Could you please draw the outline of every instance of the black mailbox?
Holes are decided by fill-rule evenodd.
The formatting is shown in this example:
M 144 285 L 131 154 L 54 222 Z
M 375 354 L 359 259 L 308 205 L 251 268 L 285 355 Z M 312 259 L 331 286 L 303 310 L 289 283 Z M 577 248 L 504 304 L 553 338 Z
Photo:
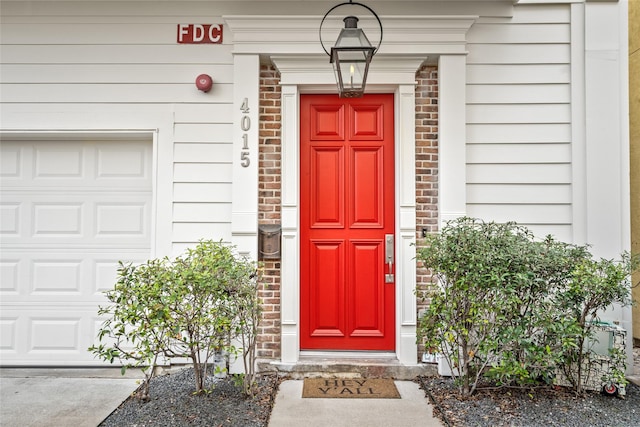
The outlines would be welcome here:
M 278 224 L 261 224 L 259 227 L 259 239 L 258 246 L 259 258 L 262 260 L 272 260 L 281 258 L 281 226 Z

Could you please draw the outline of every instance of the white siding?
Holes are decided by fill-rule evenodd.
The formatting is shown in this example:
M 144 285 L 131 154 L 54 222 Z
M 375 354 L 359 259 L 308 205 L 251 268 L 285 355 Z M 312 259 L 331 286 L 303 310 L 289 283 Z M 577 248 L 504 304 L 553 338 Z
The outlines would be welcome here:
M 139 133 L 148 144 L 151 195 L 144 211 L 150 218 L 143 226 L 150 245 L 126 251 L 119 242 L 108 248 L 116 255 L 133 259 L 178 254 L 202 238 L 242 241 L 247 254 L 255 249 L 255 237 L 257 180 L 238 165 L 240 101 L 247 95 L 253 115 L 257 113 L 258 54 L 280 54 L 279 64 L 290 68 L 284 73 L 283 124 L 283 223 L 289 223 L 288 247 L 283 240 L 283 299 L 293 304 L 283 304 L 283 361 L 297 361 L 297 303 L 296 188 L 297 93 L 331 82 L 331 76 L 307 64 L 294 71 L 298 60 L 286 55 L 321 53 L 312 31 L 298 29 L 291 23 L 322 16 L 331 5 L 326 1 L 250 1 L 216 0 L 44 1 L 3 0 L 0 18 L 0 97 L 0 131 L 22 141 L 33 132 L 45 141 L 49 135 L 87 134 L 126 140 L 123 135 Z M 616 178 L 600 179 L 600 170 L 616 170 L 625 159 L 618 137 L 607 128 L 625 115 L 623 91 L 599 83 L 608 80 L 618 83 L 617 54 L 616 2 L 590 2 L 586 21 L 581 18 L 583 2 L 439 1 L 388 1 L 376 1 L 375 10 L 397 26 L 387 26 L 382 51 L 398 48 L 409 57 L 379 73 L 381 86 L 400 84 L 398 118 L 402 134 L 411 134 L 413 103 L 412 79 L 404 81 L 407 64 L 441 56 L 440 118 L 448 116 L 439 132 L 443 142 L 440 154 L 441 213 L 453 217 L 463 213 L 497 221 L 514 220 L 530 227 L 539 237 L 550 233 L 565 241 L 580 241 L 581 234 L 603 247 L 620 243 L 609 237 L 615 231 L 622 242 L 627 230 L 613 225 L 625 218 L 618 210 L 624 207 L 624 166 Z M 282 29 L 240 30 L 235 38 L 225 26 L 223 45 L 178 45 L 177 23 L 223 23 L 222 16 L 245 15 L 296 15 Z M 415 357 L 412 298 L 399 303 L 402 360 Z M 22 252 L 2 258 L 0 292 L 16 293 L 21 263 L 31 256 Z M 61 219 L 55 226 L 67 233 L 72 232 L 80 201 L 91 201 L 90 197 L 71 198 L 64 212 L 46 206 L 37 213 Z M 2 204 L 0 234 L 17 234 L 22 199 Z M 17 316 L 10 313 L 1 318 L 0 350 L 18 341 Z M 111 286 L 114 258 L 90 271 L 97 277 L 91 296 Z M 406 30 L 396 24 L 401 17 L 430 16 L 420 38 L 406 37 Z M 413 236 L 413 196 L 400 200 L 401 228 Z M 51 327 L 39 320 L 34 324 L 45 348 L 58 345 L 63 352 L 72 347 L 71 341 L 48 342 Z M 103 223 L 100 229 L 108 239 L 119 224 L 112 219 L 114 208 L 92 210 Z M 198 92 L 193 81 L 202 72 L 213 76 L 214 86 L 209 93 Z M 63 318 L 55 326 L 70 338 L 78 331 L 73 319 Z M 134 219 L 140 205 L 125 199 L 120 216 Z M 257 165 L 257 126 L 250 133 L 252 169 Z M 403 296 L 414 284 L 410 263 L 404 267 Z M 2 170 L 11 172 L 18 150 L 8 150 Z M 93 261 L 90 253 L 70 252 L 70 261 Z M 234 190 L 246 180 L 256 184 L 247 194 Z M 464 17 L 450 29 L 437 28 L 455 16 Z M 448 171 L 455 191 L 445 191 L 444 170 Z M 589 29 L 604 11 L 600 32 Z M 465 57 L 463 27 L 470 21 Z M 602 35 L 608 35 L 615 46 L 601 46 Z M 70 267 L 60 270 L 62 279 L 72 276 Z M 50 311 L 64 313 L 65 301 Z M 402 189 L 413 188 L 408 179 L 399 184 Z M 300 36 L 284 42 L 282 34 Z M 42 264 L 39 273 L 44 274 L 50 266 Z M 109 190 L 121 197 L 121 187 Z M 95 316 L 93 308 L 81 316 Z
M 176 42 L 178 23 L 222 23 L 221 15 L 212 15 L 218 11 L 205 4 L 172 2 L 54 2 L 7 2 L 3 7 L 1 26 L 2 61 L 0 65 L 2 102 L 2 128 L 20 131 L 29 131 L 159 129 L 157 151 L 153 157 L 156 162 L 157 223 L 156 228 L 157 244 L 152 253 L 158 256 L 173 254 L 202 238 L 229 239 L 231 223 L 231 176 L 233 69 L 231 34 L 225 31 L 223 45 L 181 45 Z M 206 94 L 195 89 L 195 77 L 203 72 L 212 75 L 214 88 Z
M 571 186 L 572 176 L 571 156 L 570 19 L 570 5 L 543 6 L 537 5 L 516 5 L 512 19 L 480 19 L 468 32 L 467 83 L 467 213 L 472 216 L 499 221 L 516 221 L 531 228 L 538 235 L 553 234 L 562 239 L 571 240 L 572 212 Z

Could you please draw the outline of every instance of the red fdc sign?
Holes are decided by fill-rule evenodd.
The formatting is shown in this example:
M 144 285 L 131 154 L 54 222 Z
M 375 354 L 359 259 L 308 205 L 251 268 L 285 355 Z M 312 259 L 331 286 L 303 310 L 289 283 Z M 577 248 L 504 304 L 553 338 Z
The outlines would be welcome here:
M 182 44 L 221 44 L 223 39 L 223 32 L 222 25 L 218 24 L 178 24 L 177 29 L 177 43 Z

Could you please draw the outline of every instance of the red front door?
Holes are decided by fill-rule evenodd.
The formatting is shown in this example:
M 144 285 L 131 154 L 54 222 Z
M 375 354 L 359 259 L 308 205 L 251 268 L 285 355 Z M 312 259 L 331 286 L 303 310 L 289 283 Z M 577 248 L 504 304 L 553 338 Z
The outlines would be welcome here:
M 302 95 L 300 102 L 301 125 L 300 170 L 301 307 L 300 311 L 301 349 L 346 350 L 395 350 L 395 287 L 393 277 L 385 275 L 396 272 L 385 261 L 385 238 L 394 234 L 394 165 L 393 94 L 383 94 L 341 100 L 337 95 Z

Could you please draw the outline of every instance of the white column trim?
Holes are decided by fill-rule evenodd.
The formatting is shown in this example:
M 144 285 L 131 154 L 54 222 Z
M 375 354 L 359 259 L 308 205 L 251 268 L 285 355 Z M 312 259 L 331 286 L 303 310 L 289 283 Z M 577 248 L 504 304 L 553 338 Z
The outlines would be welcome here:
M 258 55 L 234 55 L 234 84 L 233 117 L 232 216 L 231 228 L 232 234 L 232 242 L 241 254 L 257 259 L 258 194 L 259 132 L 259 82 L 260 64 Z M 245 97 L 247 101 L 248 112 L 243 112 L 242 108 Z M 249 164 L 245 167 L 247 160 L 243 160 L 242 153 L 245 153 Z M 245 138 L 247 143 L 245 148 Z
M 438 126 L 439 140 L 439 188 L 438 192 L 440 204 L 439 213 L 441 227 L 450 220 L 466 215 L 466 56 L 460 55 L 440 55 L 438 73 L 439 79 L 439 122 Z
M 628 56 L 628 2 L 588 2 L 584 7 L 585 113 L 585 183 L 586 236 L 594 256 L 610 259 L 618 259 L 622 251 L 630 251 L 630 183 L 629 179 L 630 163 L 629 139 Z M 601 319 L 618 321 L 625 330 L 632 331 L 632 308 L 616 305 L 600 314 Z M 627 333 L 627 360 L 632 361 L 632 333 Z M 627 363 L 627 374 L 632 371 Z M 600 171 L 613 171 L 606 174 Z
M 417 322 L 415 289 L 416 283 L 415 239 L 416 231 L 416 198 L 415 183 L 416 177 L 415 154 L 415 119 L 416 113 L 415 88 L 415 84 L 400 84 L 396 93 L 395 133 L 396 197 L 396 250 L 397 256 L 396 279 L 396 354 L 400 362 L 406 365 L 416 365 L 417 350 L 416 331 Z M 415 79 L 416 68 L 411 71 Z
M 299 328 L 299 308 L 300 304 L 299 291 L 300 284 L 299 225 L 299 94 L 297 85 L 282 85 L 281 92 L 282 124 L 281 133 L 282 207 L 281 205 L 282 225 L 281 294 L 281 362 L 286 363 L 296 363 L 299 358 L 300 345 Z
M 586 83 L 585 76 L 585 7 L 584 3 L 571 4 L 571 83 L 571 110 L 572 184 L 572 241 L 576 244 L 584 244 L 588 243 L 587 222 L 588 215 L 586 185 L 587 180 L 586 165 L 586 110 L 585 87 Z
M 631 206 L 630 157 L 631 153 L 630 149 L 629 98 L 629 48 L 627 35 L 629 30 L 628 11 L 628 2 L 622 2 L 618 10 L 619 22 L 622 23 L 618 27 L 621 50 L 619 69 L 620 81 L 620 90 L 622 94 L 620 98 L 621 149 L 619 177 L 621 184 L 621 251 L 631 251 Z M 633 311 L 631 306 L 622 308 L 621 319 L 621 325 L 628 331 L 626 344 L 627 356 L 627 375 L 633 375 Z

